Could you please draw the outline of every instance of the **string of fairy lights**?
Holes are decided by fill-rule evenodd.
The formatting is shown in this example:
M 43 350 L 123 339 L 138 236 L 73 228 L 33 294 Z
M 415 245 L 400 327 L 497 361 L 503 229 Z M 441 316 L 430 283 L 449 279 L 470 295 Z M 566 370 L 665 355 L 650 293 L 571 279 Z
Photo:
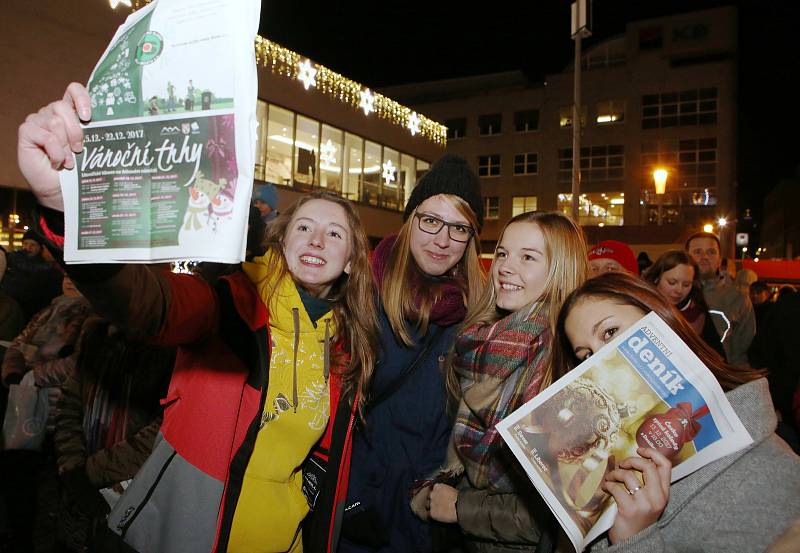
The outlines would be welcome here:
M 368 88 L 320 64 L 315 63 L 299 54 L 261 36 L 256 36 L 255 47 L 257 63 L 278 75 L 298 80 L 308 92 L 312 87 L 324 95 L 362 111 L 365 116 L 373 115 L 406 129 L 413 136 L 420 135 L 443 147 L 446 143 L 447 127 L 422 115 L 379 93 L 375 93 Z M 151 0 L 109 0 L 113 8 L 120 4 L 131 6 L 133 10 L 138 10 Z

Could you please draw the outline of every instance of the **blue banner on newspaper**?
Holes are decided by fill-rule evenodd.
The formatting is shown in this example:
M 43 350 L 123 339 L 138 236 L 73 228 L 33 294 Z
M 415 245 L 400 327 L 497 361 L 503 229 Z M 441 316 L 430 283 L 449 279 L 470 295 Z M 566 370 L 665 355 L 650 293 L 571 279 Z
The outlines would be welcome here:
M 685 378 L 681 371 L 676 368 L 670 359 L 672 352 L 649 327 L 644 326 L 619 345 L 618 349 L 656 393 L 668 404 L 672 407 L 689 404 L 693 413 L 704 413 L 694 419 L 700 428 L 693 440 L 697 452 L 718 440 L 721 436 L 711 415 L 707 411 L 707 407 L 701 395 Z

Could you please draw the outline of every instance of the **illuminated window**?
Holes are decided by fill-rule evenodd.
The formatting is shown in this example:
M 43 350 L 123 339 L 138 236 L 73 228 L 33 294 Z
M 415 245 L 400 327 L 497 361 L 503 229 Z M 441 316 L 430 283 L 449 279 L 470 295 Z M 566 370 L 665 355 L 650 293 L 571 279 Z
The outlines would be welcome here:
M 620 192 L 581 193 L 579 205 L 579 224 L 590 226 L 623 226 L 624 193 Z M 572 194 L 558 194 L 558 209 L 569 216 L 572 212 Z
M 597 110 L 596 123 L 599 125 L 606 125 L 622 123 L 624 121 L 625 113 L 625 104 L 624 100 L 607 100 L 609 101 L 598 102 L 596 106 Z
M 320 186 L 336 192 L 342 190 L 342 163 L 343 141 L 343 131 L 327 125 L 322 124 L 322 137 L 320 147 Z
M 359 201 L 361 196 L 360 192 L 363 173 L 363 163 L 362 163 L 364 143 L 363 139 L 358 136 L 349 133 L 345 133 L 344 163 L 344 174 L 345 184 L 343 188 L 343 195 L 351 201 Z
M 514 155 L 514 168 L 513 175 L 533 175 L 538 173 L 538 157 L 536 153 L 523 153 Z
M 561 107 L 559 113 L 559 126 L 562 128 L 571 128 L 573 124 L 573 105 Z M 581 126 L 586 126 L 586 106 L 582 106 L 581 113 Z
M 495 196 L 488 196 L 484 198 L 484 219 L 499 219 L 499 197 Z
M 654 195 L 652 174 L 656 167 L 665 167 L 669 173 L 666 192 L 662 199 L 663 205 L 704 206 L 716 206 L 717 150 L 717 139 L 709 138 L 678 140 L 674 139 L 643 142 L 641 156 L 643 201 L 645 205 L 656 205 L 657 201 Z
M 537 207 L 537 196 L 514 196 L 512 200 L 512 217 L 527 212 L 536 211 Z
M 478 175 L 481 177 L 495 177 L 500 175 L 500 154 L 491 154 L 493 155 L 479 156 L 478 159 Z
M 294 139 L 294 112 L 270 104 L 268 113 L 266 161 L 264 171 L 264 180 L 276 184 L 290 186 L 292 177 L 292 162 Z

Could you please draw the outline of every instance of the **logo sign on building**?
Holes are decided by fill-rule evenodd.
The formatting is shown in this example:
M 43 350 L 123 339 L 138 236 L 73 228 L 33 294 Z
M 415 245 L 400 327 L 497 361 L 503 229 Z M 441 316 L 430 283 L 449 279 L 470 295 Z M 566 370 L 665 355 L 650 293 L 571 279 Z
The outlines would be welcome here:
M 736 246 L 739 247 L 743 247 L 748 245 L 749 241 L 749 237 L 748 233 L 737 233 L 736 236 Z

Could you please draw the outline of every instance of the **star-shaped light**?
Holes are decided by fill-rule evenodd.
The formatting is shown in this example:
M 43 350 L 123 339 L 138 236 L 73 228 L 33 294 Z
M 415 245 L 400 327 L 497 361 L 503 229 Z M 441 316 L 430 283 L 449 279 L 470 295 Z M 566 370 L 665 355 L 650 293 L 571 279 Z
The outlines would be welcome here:
M 420 125 L 421 121 L 417 113 L 413 112 L 408 120 L 408 127 L 410 131 L 412 136 L 413 136 L 420 132 Z
M 114 9 L 119 5 L 121 4 L 126 6 L 131 7 L 131 3 L 130 0 L 109 0 L 110 6 L 113 10 Z
M 369 113 L 374 111 L 374 106 L 375 98 L 369 89 L 359 91 L 360 97 L 360 101 L 359 108 L 364 111 L 365 115 L 369 115 Z
M 387 185 L 388 185 L 395 181 L 396 179 L 395 175 L 396 169 L 391 160 L 387 160 L 382 166 L 383 170 L 382 177 Z
M 325 143 L 321 145 L 320 150 L 320 158 L 321 162 L 325 163 L 330 166 L 336 166 L 336 153 L 337 149 L 330 138 Z
M 307 59 L 298 64 L 298 80 L 302 81 L 305 89 L 308 90 L 312 86 L 316 86 L 316 79 L 317 69 L 312 67 L 310 60 Z

